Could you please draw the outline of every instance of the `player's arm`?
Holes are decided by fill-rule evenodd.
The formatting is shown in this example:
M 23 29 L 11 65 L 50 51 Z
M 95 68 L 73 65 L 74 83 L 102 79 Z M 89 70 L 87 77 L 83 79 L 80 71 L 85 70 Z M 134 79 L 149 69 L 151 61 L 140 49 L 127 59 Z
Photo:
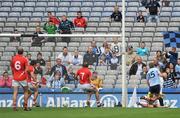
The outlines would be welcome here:
M 36 81 L 37 83 L 37 78 L 34 73 L 35 72 L 30 72 L 31 77 L 35 83 Z

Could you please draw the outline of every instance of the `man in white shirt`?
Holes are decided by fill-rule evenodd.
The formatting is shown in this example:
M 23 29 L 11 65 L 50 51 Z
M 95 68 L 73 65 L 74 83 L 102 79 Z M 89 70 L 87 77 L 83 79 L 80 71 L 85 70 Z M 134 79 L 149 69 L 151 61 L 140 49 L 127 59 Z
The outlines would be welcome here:
M 118 57 L 119 61 L 121 60 L 121 54 L 122 56 L 121 51 L 122 53 L 121 43 L 118 42 L 118 38 L 114 38 L 113 41 L 113 43 L 111 45 L 111 51 L 115 52 L 117 57 Z
M 63 52 L 59 54 L 57 58 L 60 58 L 62 60 L 62 64 L 66 66 L 67 66 L 72 63 L 72 57 L 71 53 L 68 52 L 68 48 L 66 46 L 64 47 L 63 48 Z
M 80 55 L 78 50 L 77 49 L 74 51 L 74 55 L 72 57 L 72 64 L 75 65 L 82 65 L 83 61 L 83 59 L 82 55 Z

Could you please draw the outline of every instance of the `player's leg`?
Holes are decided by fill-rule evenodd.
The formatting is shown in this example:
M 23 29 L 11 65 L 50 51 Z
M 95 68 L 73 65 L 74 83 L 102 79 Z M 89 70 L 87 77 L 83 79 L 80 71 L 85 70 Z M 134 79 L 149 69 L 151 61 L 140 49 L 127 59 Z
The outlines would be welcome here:
M 24 93 L 24 105 L 23 106 L 25 111 L 29 111 L 28 106 L 28 100 L 29 94 L 28 89 L 28 85 L 26 80 L 22 81 L 18 83 L 23 87 Z
M 90 106 L 91 102 L 90 104 L 91 97 L 93 93 L 89 91 L 87 93 L 88 98 L 87 96 L 87 102 L 86 103 L 89 108 Z
M 17 111 L 17 103 L 16 105 L 18 92 L 19 85 L 17 81 L 13 80 L 12 84 L 13 88 L 13 110 L 16 111 Z
M 38 107 L 40 107 L 38 103 L 37 104 L 38 92 L 38 86 L 36 84 L 34 87 L 34 93 L 33 106 Z

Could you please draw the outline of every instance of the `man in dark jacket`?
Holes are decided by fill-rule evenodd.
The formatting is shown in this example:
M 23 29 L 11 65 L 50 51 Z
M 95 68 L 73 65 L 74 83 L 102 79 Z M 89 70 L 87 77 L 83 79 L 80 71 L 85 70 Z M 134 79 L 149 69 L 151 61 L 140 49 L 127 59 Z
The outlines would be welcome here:
M 59 28 L 58 28 L 61 34 L 72 34 L 72 30 L 74 30 L 74 25 L 72 21 L 68 20 L 66 16 L 64 14 L 62 17 L 62 20 L 59 25 Z M 70 37 L 62 37 L 62 41 L 65 42 L 69 43 L 70 41 Z
M 32 38 L 32 44 L 30 45 L 35 46 L 40 46 L 41 47 L 42 46 L 42 42 L 46 41 L 44 39 L 44 37 L 38 37 L 38 34 L 44 34 L 41 32 L 41 28 L 40 27 L 36 27 L 36 31 L 34 32 L 34 36 Z
M 167 53 L 166 54 L 166 58 L 169 58 L 169 62 L 172 63 L 173 63 L 174 67 L 177 63 L 178 57 L 178 53 L 176 52 L 176 48 L 174 47 L 172 47 L 172 50 Z
M 142 62 L 142 58 L 141 57 L 137 57 L 137 61 L 133 64 L 132 65 L 129 72 L 130 77 L 132 75 L 136 75 L 140 77 L 140 73 L 143 71 L 143 67 L 147 65 Z
M 93 47 L 89 46 L 87 52 L 84 56 L 83 58 L 83 62 L 87 62 L 89 66 L 90 65 L 96 65 L 97 60 L 97 56 L 94 52 L 93 54 L 92 48 Z
M 56 61 L 56 65 L 53 66 L 51 70 L 50 75 L 54 74 L 55 71 L 60 71 L 62 76 L 62 77 L 67 78 L 67 70 L 65 66 L 63 65 L 62 64 L 62 60 L 59 58 L 57 58 Z

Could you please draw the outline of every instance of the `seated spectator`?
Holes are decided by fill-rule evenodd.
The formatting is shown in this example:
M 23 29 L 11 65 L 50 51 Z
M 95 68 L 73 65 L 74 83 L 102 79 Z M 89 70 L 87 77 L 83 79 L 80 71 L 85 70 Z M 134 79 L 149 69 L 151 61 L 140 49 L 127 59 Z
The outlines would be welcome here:
M 43 27 L 43 28 L 47 33 L 48 34 L 56 34 L 57 26 L 56 28 L 56 24 L 55 26 L 52 21 L 47 22 L 49 23 L 46 22 Z M 56 41 L 55 37 L 48 37 L 47 41 L 50 42 L 55 42 Z
M 40 52 L 37 53 L 37 58 L 36 62 L 41 64 L 39 65 L 41 66 L 45 66 L 45 61 L 42 57 L 42 53 Z
M 128 46 L 127 50 L 126 61 L 126 65 L 129 66 L 133 64 L 134 63 L 137 56 L 135 52 L 133 50 L 133 46 Z
M 12 78 L 9 76 L 7 71 L 3 72 L 3 74 L 0 78 L 0 88 L 11 88 L 12 86 Z
M 162 6 L 167 7 L 169 7 L 170 3 L 170 0 L 162 0 Z
M 47 60 L 46 65 L 44 69 L 44 73 L 45 71 L 44 75 L 50 75 L 51 70 L 52 66 L 51 65 L 51 61 L 48 61 Z
M 142 11 L 139 11 L 138 14 L 137 18 L 137 22 L 145 22 L 145 19 L 142 13 Z
M 65 86 L 65 80 L 61 74 L 61 72 L 59 71 L 55 71 L 54 76 L 51 76 L 48 80 L 47 86 L 50 88 L 61 88 Z
M 111 15 L 111 19 L 112 19 L 117 22 L 121 22 L 122 20 L 122 15 L 120 11 L 119 12 L 119 8 L 120 7 L 116 6 L 114 7 L 114 11 Z
M 38 76 L 36 77 L 40 80 L 42 78 L 43 74 L 43 69 L 38 61 L 35 68 L 35 72 L 34 73 Z
M 80 11 L 77 12 L 77 16 L 74 20 L 74 23 L 75 27 L 79 27 L 86 28 L 87 26 L 87 20 L 82 16 L 82 12 Z
M 121 43 L 118 42 L 118 38 L 114 38 L 113 41 L 113 43 L 111 45 L 111 51 L 115 52 L 116 54 L 117 59 L 118 57 L 118 62 L 122 60 L 121 59 L 122 53 L 121 55 L 122 51 Z
M 102 87 L 103 82 L 101 78 L 99 77 L 97 72 L 93 72 L 92 75 L 91 79 L 89 80 L 91 80 L 91 84 L 94 85 L 95 88 L 99 90 L 101 90 L 103 86 Z
M 113 52 L 112 55 L 112 57 L 110 61 L 110 66 L 111 70 L 116 70 L 118 65 L 118 59 L 116 55 L 116 52 Z
M 96 54 L 93 53 L 92 48 L 93 47 L 89 46 L 87 51 L 83 58 L 83 62 L 87 62 L 89 66 L 90 65 L 96 65 L 97 61 L 97 57 Z
M 103 43 L 102 47 L 100 47 L 100 52 L 99 56 L 103 53 L 104 53 L 106 48 L 109 48 L 109 45 L 107 41 L 105 40 Z
M 141 79 L 146 79 L 146 76 L 148 71 L 147 66 L 143 66 L 142 69 L 143 67 L 143 71 L 139 74 L 141 75 Z
M 70 65 L 72 62 L 72 56 L 70 52 L 68 52 L 68 48 L 66 46 L 64 47 L 63 48 L 63 52 L 59 54 L 57 58 L 60 58 L 62 60 L 62 64 L 66 66 Z
M 112 55 L 109 48 L 106 48 L 105 52 L 101 54 L 100 58 L 101 59 L 99 60 L 103 62 L 100 62 L 100 64 L 105 65 L 111 64 L 110 63 L 112 56 Z
M 53 21 L 51 22 L 55 25 L 59 25 L 61 21 L 59 21 L 61 20 L 56 17 L 51 14 L 53 13 L 49 11 L 48 14 L 48 21 Z
M 133 64 L 132 65 L 129 72 L 130 77 L 132 75 L 136 75 L 140 80 L 141 76 L 140 73 L 143 72 L 143 66 L 146 66 L 146 64 L 142 62 L 142 58 L 140 57 L 135 58 L 138 60 Z
M 157 60 L 160 67 L 160 71 L 161 70 L 165 69 L 165 65 L 166 67 L 165 63 L 167 63 L 165 55 L 163 54 L 162 53 L 159 49 L 156 53 L 155 59 Z
M 20 42 L 21 38 L 20 40 L 20 37 L 19 37 L 13 36 L 15 37 L 10 37 L 10 42 Z M 19 33 L 17 29 L 14 29 L 14 32 L 11 33 L 15 34 L 18 34 Z
M 97 47 L 96 43 L 97 42 L 93 40 L 92 42 L 91 40 L 91 46 L 94 54 L 97 54 L 95 55 L 100 56 L 100 54 L 101 52 L 99 47 Z
M 77 49 L 74 51 L 74 55 L 72 57 L 72 64 L 75 65 L 82 65 L 83 61 L 83 59 L 82 55 L 80 55 L 78 50 Z
M 72 30 L 74 30 L 74 26 L 73 22 L 67 19 L 67 16 L 63 15 L 62 18 L 62 19 L 61 23 L 60 23 L 58 28 L 61 34 L 72 34 Z M 70 37 L 62 37 L 62 41 L 65 42 L 69 43 L 70 41 Z
M 180 58 L 179 58 L 175 67 L 176 77 L 176 82 L 178 86 L 180 84 L 179 79 L 180 81 Z
M 153 20 L 153 18 L 156 22 L 160 22 L 159 17 L 160 8 L 160 4 L 155 0 L 150 0 L 149 4 L 148 2 L 146 6 L 147 14 L 149 15 L 148 18 L 148 22 L 152 22 Z
M 32 57 L 31 53 L 27 53 L 26 58 L 28 59 L 29 63 L 30 63 L 32 59 L 30 58 Z
M 142 6 L 146 6 L 148 1 L 149 0 L 140 0 L 140 1 L 142 5 Z
M 47 86 L 47 81 L 45 77 L 43 76 L 39 82 L 39 88 L 46 88 Z
M 175 65 L 176 65 L 178 58 L 178 53 L 176 52 L 176 48 L 172 47 L 172 50 L 167 53 L 164 54 L 166 54 L 166 58 L 169 58 L 169 62 L 174 64 Z
M 148 48 L 145 47 L 145 42 L 141 42 L 140 46 L 141 47 L 137 48 L 137 53 L 136 51 L 137 55 L 142 56 L 147 56 L 149 53 Z
M 68 69 L 68 74 L 67 83 L 72 84 L 76 84 L 75 81 L 76 80 L 75 77 L 75 73 L 73 71 L 73 67 L 71 65 Z
M 54 74 L 54 72 L 58 70 L 59 71 L 61 72 L 61 76 L 66 79 L 67 75 L 67 71 L 65 66 L 62 64 L 62 60 L 59 58 L 57 58 L 56 61 L 56 65 L 53 66 L 51 70 L 50 75 Z
M 164 88 L 175 88 L 176 86 L 174 81 L 173 80 L 173 76 L 170 71 L 170 69 L 168 66 L 166 69 L 166 75 L 167 73 L 166 77 L 164 77 L 163 89 Z
M 32 44 L 30 45 L 35 46 L 40 46 L 41 47 L 42 46 L 42 42 L 46 41 L 44 39 L 44 37 L 38 37 L 38 34 L 44 34 L 41 32 L 41 28 L 40 27 L 36 27 L 36 31 L 34 33 L 35 36 L 32 37 Z

